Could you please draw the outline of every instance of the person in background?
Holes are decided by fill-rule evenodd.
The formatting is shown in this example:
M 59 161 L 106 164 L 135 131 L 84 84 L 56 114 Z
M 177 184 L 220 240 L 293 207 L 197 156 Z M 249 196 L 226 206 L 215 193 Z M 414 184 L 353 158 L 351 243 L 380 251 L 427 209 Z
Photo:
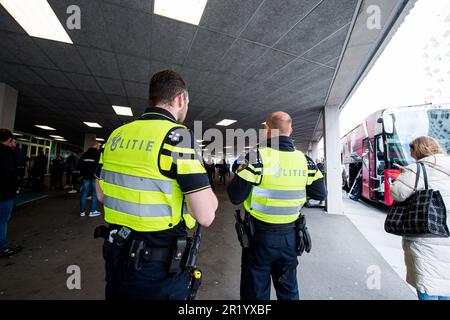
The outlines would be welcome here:
M 76 155 L 75 151 L 72 151 L 70 155 L 66 158 L 65 164 L 66 172 L 66 186 L 63 188 L 68 189 L 73 187 L 71 180 L 72 176 L 72 172 L 73 164 L 72 164 L 76 157 Z
M 13 150 L 15 147 L 15 140 L 11 131 L 7 129 L 0 129 L 0 258 L 10 256 L 20 252 L 21 248 L 19 247 L 8 247 L 7 232 L 8 224 L 11 218 L 14 204 L 14 198 L 16 194 L 17 187 L 16 168 Z
M 19 189 L 23 187 L 23 183 L 25 172 L 26 161 L 28 160 L 26 155 L 19 145 L 17 145 L 14 151 L 14 154 L 16 166 L 16 175 L 18 182 L 17 184 Z
M 54 159 L 53 159 L 50 166 L 51 182 L 51 188 L 59 188 L 61 191 L 63 188 L 63 184 L 62 179 L 63 181 L 64 166 L 64 162 L 63 158 L 59 155 Z
M 71 156 L 69 156 L 68 160 L 68 167 L 67 169 L 69 173 L 70 177 L 71 183 L 70 187 L 73 188 L 67 193 L 73 194 L 71 193 L 76 193 L 78 192 L 79 184 L 79 159 L 78 152 L 74 151 L 73 151 Z
M 317 159 L 316 162 L 317 167 L 321 172 L 324 176 L 325 172 L 325 169 L 324 160 L 322 159 Z
M 43 191 L 45 188 L 44 179 L 46 171 L 47 162 L 47 158 L 42 150 L 38 151 L 38 155 L 34 160 L 32 171 L 33 187 L 33 191 Z
M 403 237 L 403 247 L 407 272 L 406 281 L 416 289 L 420 300 L 450 300 L 450 238 L 412 237 Z M 416 161 L 424 164 L 428 179 L 429 188 L 440 192 L 447 210 L 447 225 L 450 226 L 450 157 L 444 153 L 438 142 L 430 137 L 423 136 L 417 138 L 410 143 L 410 149 L 411 155 Z M 402 202 L 409 198 L 415 192 L 414 188 L 416 178 L 417 164 L 413 163 L 404 168 L 398 178 L 391 186 L 390 195 L 395 201 Z M 420 174 L 418 189 L 423 191 L 424 187 L 423 174 Z
M 228 172 L 226 160 L 224 158 L 223 161 L 219 166 L 219 169 L 220 183 L 224 182 L 223 183 L 225 186 L 226 182 L 226 176 Z
M 83 217 L 86 215 L 86 203 L 89 191 L 91 194 L 91 200 L 89 217 L 95 217 L 100 215 L 101 213 L 96 210 L 97 202 L 97 198 L 95 190 L 95 172 L 99 162 L 100 156 L 100 143 L 94 143 L 80 158 L 78 164 L 79 169 L 82 180 L 82 195 L 80 201 L 80 216 Z
M 32 175 L 33 171 L 34 159 L 37 157 L 35 156 L 31 156 L 28 161 L 27 166 L 27 171 L 26 169 L 27 174 L 26 181 L 26 187 L 29 188 L 31 187 L 33 182 L 32 180 L 33 176 Z
M 211 188 L 215 188 L 214 182 L 215 172 L 215 168 L 214 164 L 211 159 L 207 160 L 208 159 L 204 159 L 204 163 L 205 169 L 208 175 L 209 183 L 210 181 Z
M 362 168 L 362 162 L 354 162 L 349 164 L 349 189 L 350 187 L 349 194 L 349 198 L 352 200 L 357 201 L 361 198 L 362 192 L 362 176 L 361 172 Z

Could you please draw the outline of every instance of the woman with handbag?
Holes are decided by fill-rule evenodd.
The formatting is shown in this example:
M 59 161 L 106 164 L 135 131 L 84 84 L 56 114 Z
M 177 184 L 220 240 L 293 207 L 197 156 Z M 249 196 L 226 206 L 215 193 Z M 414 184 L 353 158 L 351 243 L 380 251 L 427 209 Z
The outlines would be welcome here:
M 407 272 L 407 282 L 417 289 L 419 300 L 450 300 L 450 237 L 421 237 L 403 236 L 403 247 Z M 419 163 L 414 163 L 402 169 L 402 172 L 396 181 L 391 186 L 390 194 L 395 201 L 402 202 L 406 200 L 416 192 L 415 188 L 417 173 L 419 170 L 419 177 L 417 185 L 417 190 L 431 189 L 440 193 L 443 201 L 440 205 L 445 207 L 447 227 L 450 225 L 450 157 L 442 149 L 437 141 L 430 137 L 418 137 L 410 143 L 411 156 Z M 424 185 L 428 182 L 427 189 Z

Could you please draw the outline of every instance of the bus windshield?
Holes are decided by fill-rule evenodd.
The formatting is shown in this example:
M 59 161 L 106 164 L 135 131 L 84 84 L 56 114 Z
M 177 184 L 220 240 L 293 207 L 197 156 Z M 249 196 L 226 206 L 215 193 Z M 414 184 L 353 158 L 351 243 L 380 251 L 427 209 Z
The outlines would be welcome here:
M 421 108 L 407 108 L 390 111 L 386 111 L 383 116 L 383 120 L 386 140 L 387 162 L 387 168 L 395 169 L 394 163 L 405 166 L 416 161 L 411 157 L 410 152 L 409 143 L 416 138 L 420 136 L 429 136 L 434 138 L 439 141 L 444 150 L 450 155 L 450 109 L 423 107 Z

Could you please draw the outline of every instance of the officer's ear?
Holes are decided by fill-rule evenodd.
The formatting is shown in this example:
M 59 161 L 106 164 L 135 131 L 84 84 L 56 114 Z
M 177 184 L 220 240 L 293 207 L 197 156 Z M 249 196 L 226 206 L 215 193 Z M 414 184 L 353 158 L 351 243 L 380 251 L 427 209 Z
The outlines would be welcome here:
M 175 100 L 175 106 L 180 109 L 182 109 L 184 105 L 184 97 L 182 93 L 178 95 L 177 95 L 174 100 Z
M 271 130 L 269 126 L 268 126 L 266 122 L 264 125 L 265 132 L 264 130 L 265 134 L 265 138 L 267 139 L 270 138 Z

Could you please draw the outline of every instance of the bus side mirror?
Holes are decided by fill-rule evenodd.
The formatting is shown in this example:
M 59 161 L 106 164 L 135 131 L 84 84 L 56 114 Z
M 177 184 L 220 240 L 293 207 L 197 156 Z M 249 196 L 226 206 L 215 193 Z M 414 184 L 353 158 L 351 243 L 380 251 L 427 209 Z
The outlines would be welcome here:
M 392 134 L 394 131 L 394 121 L 392 115 L 388 114 L 384 114 L 382 120 L 385 133 L 390 134 Z

